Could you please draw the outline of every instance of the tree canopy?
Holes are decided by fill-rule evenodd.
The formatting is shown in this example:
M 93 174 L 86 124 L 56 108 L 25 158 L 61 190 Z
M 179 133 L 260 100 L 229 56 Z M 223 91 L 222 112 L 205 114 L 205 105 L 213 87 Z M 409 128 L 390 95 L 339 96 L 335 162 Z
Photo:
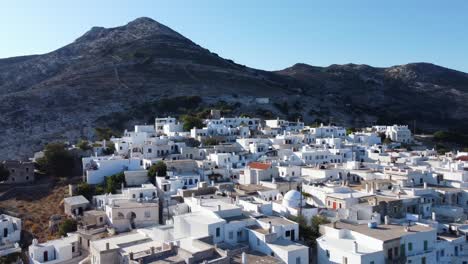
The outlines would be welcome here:
M 0 182 L 8 180 L 8 179 L 10 175 L 10 173 L 8 169 L 2 164 L 0 164 Z
M 72 176 L 74 165 L 74 158 L 72 154 L 68 151 L 65 144 L 61 143 L 51 143 L 47 144 L 44 150 L 44 157 L 40 158 L 37 162 L 40 169 L 49 175 L 57 177 L 68 177 Z
M 166 164 L 162 161 L 158 161 L 158 162 L 154 164 L 149 168 L 148 172 L 148 176 L 151 178 L 156 176 L 159 177 L 163 177 L 167 175 L 167 168 Z
M 189 115 L 185 115 L 183 116 L 182 117 L 183 124 L 183 128 L 185 131 L 189 131 L 194 127 L 199 129 L 203 127 L 203 122 L 200 118 L 193 116 Z
M 77 224 L 75 220 L 71 219 L 65 219 L 59 226 L 59 231 L 58 231 L 60 236 L 64 236 L 68 233 L 73 232 L 77 230 Z

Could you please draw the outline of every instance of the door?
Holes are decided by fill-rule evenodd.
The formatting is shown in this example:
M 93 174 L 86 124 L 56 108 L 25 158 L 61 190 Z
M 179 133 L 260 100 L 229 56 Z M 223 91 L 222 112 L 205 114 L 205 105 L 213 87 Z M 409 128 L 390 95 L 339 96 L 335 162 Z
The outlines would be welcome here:
M 337 206 L 336 202 L 333 202 L 333 207 L 331 208 L 336 209 L 337 207 Z
M 295 239 L 295 230 L 293 230 L 295 229 L 291 230 L 291 240 L 294 241 Z
M 44 251 L 43 256 L 44 262 L 47 262 L 48 260 L 48 251 Z

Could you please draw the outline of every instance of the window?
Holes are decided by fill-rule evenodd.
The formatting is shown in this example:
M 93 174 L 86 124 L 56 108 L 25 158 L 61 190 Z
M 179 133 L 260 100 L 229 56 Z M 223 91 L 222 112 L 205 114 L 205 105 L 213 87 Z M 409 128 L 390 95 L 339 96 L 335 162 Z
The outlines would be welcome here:
M 75 251 L 75 245 L 72 245 L 72 253 L 76 252 Z
M 233 231 L 229 231 L 228 236 L 228 238 L 232 240 L 233 238 Z
M 426 251 L 428 248 L 428 242 L 426 239 L 424 242 L 424 250 Z
M 421 260 L 421 264 L 426 264 L 426 257 L 422 257 Z
M 145 211 L 145 212 L 144 214 L 145 218 L 150 218 L 151 216 L 151 215 L 150 211 Z
M 408 244 L 408 251 L 412 251 L 413 250 L 413 246 L 411 242 L 409 243 Z
M 296 257 L 296 264 L 301 264 L 301 258 L 300 257 Z
M 387 255 L 388 259 L 392 260 L 393 258 L 393 249 L 391 248 L 389 249 L 388 250 Z
M 261 239 L 257 238 L 257 243 L 258 247 L 260 244 L 260 240 Z
M 399 253 L 399 248 L 397 247 L 394 248 L 394 253 L 395 257 L 398 257 Z
M 291 233 L 290 229 L 289 231 L 288 229 L 285 233 L 286 238 L 287 237 L 290 237 Z
M 220 237 L 220 231 L 221 231 L 219 227 L 217 227 L 216 230 L 216 237 Z
M 375 262 L 374 261 L 370 261 L 370 264 L 375 264 Z

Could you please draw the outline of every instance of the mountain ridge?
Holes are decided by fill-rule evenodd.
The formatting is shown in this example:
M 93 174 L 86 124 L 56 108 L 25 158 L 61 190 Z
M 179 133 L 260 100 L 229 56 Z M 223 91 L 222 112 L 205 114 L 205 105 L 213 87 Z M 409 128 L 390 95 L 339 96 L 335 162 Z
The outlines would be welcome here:
M 233 105 L 240 104 L 231 114 L 247 113 L 292 118 L 300 116 L 307 122 L 332 119 L 336 123 L 352 126 L 360 126 L 384 121 L 407 122 L 417 119 L 420 127 L 428 130 L 443 129 L 461 129 L 468 118 L 468 74 L 428 63 L 416 63 L 386 67 L 374 67 L 367 65 L 349 64 L 321 67 L 300 63 L 278 71 L 265 71 L 244 66 L 223 58 L 193 42 L 179 33 L 152 19 L 143 17 L 130 22 L 123 26 L 110 28 L 94 27 L 66 46 L 45 54 L 0 59 L 0 113 L 0 124 L 5 130 L 0 135 L 0 158 L 26 157 L 49 141 L 60 140 L 74 141 L 80 138 L 92 139 L 94 127 L 108 125 L 110 117 L 134 112 L 143 105 L 157 104 L 158 100 L 179 96 L 199 96 L 203 102 L 203 107 L 214 105 L 221 100 Z M 125 126 L 148 120 L 136 115 L 127 114 L 127 119 L 121 119 Z M 254 105 L 255 97 L 268 97 L 273 103 L 266 105 Z M 157 110 L 154 114 L 166 114 Z

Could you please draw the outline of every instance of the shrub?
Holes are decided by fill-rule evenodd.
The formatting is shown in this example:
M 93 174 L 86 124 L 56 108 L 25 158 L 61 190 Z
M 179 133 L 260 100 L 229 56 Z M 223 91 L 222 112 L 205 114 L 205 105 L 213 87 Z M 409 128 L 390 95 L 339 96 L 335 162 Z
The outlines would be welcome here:
M 106 147 L 107 148 L 103 149 L 103 154 L 106 155 L 110 155 L 114 154 L 115 150 L 115 144 L 111 141 L 107 142 L 106 143 Z
M 211 146 L 218 145 L 219 143 L 219 141 L 217 139 L 213 138 L 208 138 L 204 140 L 203 143 L 206 146 Z
M 203 127 L 203 122 L 200 118 L 193 116 L 189 115 L 185 115 L 183 116 L 182 117 L 183 124 L 183 128 L 185 131 L 189 131 L 194 127 L 199 129 Z
M 77 224 L 75 220 L 71 219 L 66 219 L 59 225 L 59 229 L 58 233 L 60 236 L 64 236 L 68 233 L 73 232 L 77 230 Z
M 0 164 L 0 182 L 8 180 L 10 173 L 8 169 L 2 164 Z
M 74 163 L 74 159 L 72 155 L 66 148 L 65 144 L 61 143 L 51 143 L 47 144 L 44 150 L 44 157 L 38 159 L 37 163 L 39 168 L 44 172 L 51 176 L 60 177 L 71 176 L 73 171 Z
M 166 164 L 162 161 L 158 161 L 158 162 L 154 164 L 149 168 L 148 172 L 148 176 L 150 179 L 152 182 L 155 176 L 159 177 L 163 177 L 167 175 L 167 168 Z
M 81 195 L 85 197 L 86 199 L 91 200 L 93 195 L 95 194 L 95 192 L 94 187 L 90 185 L 87 183 L 81 183 L 77 186 L 76 191 L 76 195 Z
M 76 146 L 80 149 L 84 151 L 91 150 L 92 148 L 92 147 L 89 143 L 89 142 L 85 140 L 81 140 Z
M 123 172 L 116 174 L 106 177 L 105 178 L 105 184 L 104 188 L 106 193 L 111 193 L 115 194 L 117 191 L 117 190 L 121 188 L 122 182 L 125 186 L 125 176 Z
M 116 134 L 111 128 L 107 127 L 101 128 L 102 127 L 98 127 L 96 128 L 95 129 L 95 133 L 98 140 L 108 140 L 113 136 L 117 136 L 117 132 Z

